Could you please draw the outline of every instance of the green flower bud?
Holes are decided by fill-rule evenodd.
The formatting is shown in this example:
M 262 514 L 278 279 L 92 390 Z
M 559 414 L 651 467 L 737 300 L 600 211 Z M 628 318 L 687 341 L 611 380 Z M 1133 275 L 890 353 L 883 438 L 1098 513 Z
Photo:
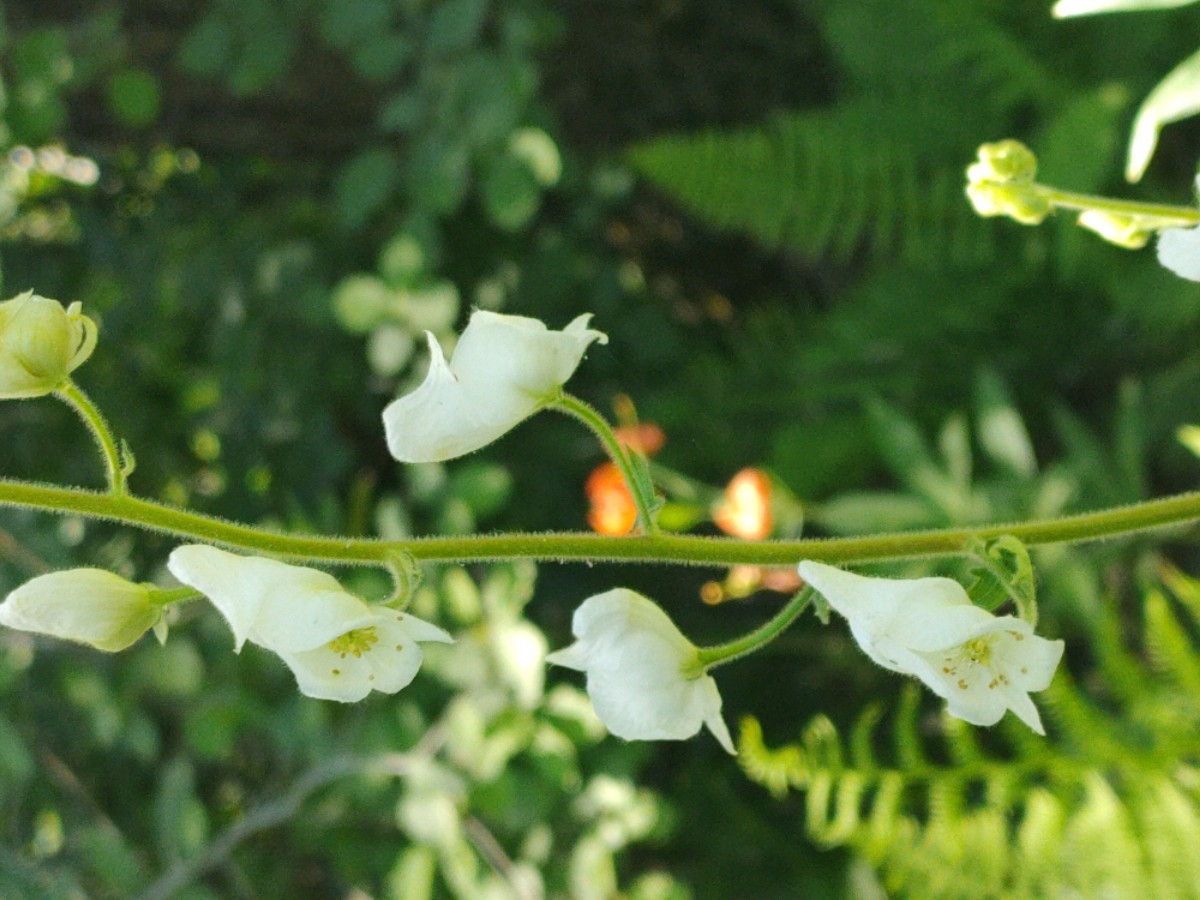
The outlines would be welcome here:
M 18 630 L 43 634 L 84 643 L 108 652 L 115 652 L 129 647 L 151 628 L 160 628 L 162 607 L 154 602 L 150 586 L 133 583 L 110 572 L 93 568 L 81 568 L 50 573 L 35 578 L 14 590 L 0 606 L 0 624 Z
M 967 184 L 966 193 L 977 213 L 983 216 L 1006 216 L 1028 225 L 1039 225 L 1052 210 L 1052 204 L 1033 185 L 1011 184 L 996 182 L 980 182 Z
M 1037 166 L 1036 157 L 1030 149 L 1019 141 L 1008 139 L 1003 141 L 981 145 L 978 150 L 978 160 L 967 169 L 968 180 L 973 184 L 988 181 L 1032 183 L 1035 177 Z
M 81 304 L 75 303 L 65 309 L 59 302 L 28 291 L 0 304 L 0 399 L 33 398 L 49 394 L 61 387 L 76 368 L 89 358 L 96 345 L 97 331 L 95 323 L 81 312 Z
M 1154 229 L 1145 227 L 1142 221 L 1136 216 L 1116 214 L 1090 208 L 1080 214 L 1077 221 L 1079 226 L 1093 231 L 1106 241 L 1128 249 L 1141 249 L 1146 245 Z

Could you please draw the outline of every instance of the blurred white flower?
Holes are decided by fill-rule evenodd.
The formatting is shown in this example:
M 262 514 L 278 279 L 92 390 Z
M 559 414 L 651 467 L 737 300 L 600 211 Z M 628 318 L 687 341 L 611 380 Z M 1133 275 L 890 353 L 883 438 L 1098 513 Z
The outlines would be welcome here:
M 577 642 L 548 656 L 547 662 L 587 672 L 587 691 L 597 715 L 612 734 L 630 740 L 690 739 L 705 724 L 729 754 L 736 752 L 721 713 L 722 701 L 714 680 L 699 667 L 698 651 L 656 603 L 630 590 L 619 588 L 586 599 L 574 613 L 572 627 Z
M 443 461 L 470 453 L 493 441 L 556 398 L 566 380 L 571 377 L 591 342 L 607 343 L 606 335 L 587 327 L 590 315 L 580 315 L 561 331 L 552 331 L 535 319 L 476 310 L 458 341 L 448 365 L 433 333 L 427 333 L 431 358 L 427 377 L 417 389 L 393 402 L 382 412 L 389 448 L 394 458 L 407 463 Z
M 387 607 L 369 605 L 343 589 L 336 579 L 326 573 L 265 558 L 246 557 L 203 545 L 186 545 L 171 552 L 167 567 L 180 581 L 206 595 L 220 611 L 234 632 L 237 651 L 249 640 L 278 654 L 294 673 L 302 693 L 315 698 L 351 702 L 360 700 L 373 690 L 392 694 L 411 683 L 424 659 L 418 641 L 453 642 L 452 638 L 437 626 Z
M 0 606 L 0 624 L 19 630 L 40 633 L 84 643 L 105 651 L 113 652 L 125 649 L 137 641 L 146 631 L 160 624 L 162 608 L 151 600 L 152 587 L 133 583 L 110 572 L 93 568 L 81 568 L 49 573 L 32 579 L 11 592 Z
M 869 657 L 887 669 L 916 677 L 947 701 L 949 713 L 975 725 L 994 725 L 1009 709 L 1038 734 L 1045 732 L 1029 693 L 1047 689 L 1065 648 L 1062 640 L 1052 641 L 1034 635 L 1031 624 L 1011 616 L 998 617 L 972 604 L 963 586 L 948 578 L 892 579 L 861 576 L 817 562 L 806 561 L 799 564 L 799 574 L 846 619 L 857 642 Z
M 1200 281 L 1200 227 L 1194 228 L 1173 228 L 1164 230 L 1160 235 L 1157 246 L 1158 259 L 1161 265 L 1183 278 L 1194 281 Z
M 64 384 L 72 371 L 88 359 L 95 347 L 97 336 L 96 324 L 81 312 L 81 306 L 78 302 L 65 309 L 58 301 L 28 291 L 0 304 L 0 399 L 15 399 L 39 397 L 52 393 Z

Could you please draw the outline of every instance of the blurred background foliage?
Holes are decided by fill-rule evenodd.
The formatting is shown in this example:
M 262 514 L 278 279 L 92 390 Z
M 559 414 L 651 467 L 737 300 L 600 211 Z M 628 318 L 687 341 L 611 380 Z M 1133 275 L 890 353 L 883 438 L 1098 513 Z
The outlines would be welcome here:
M 607 410 L 622 392 L 668 437 L 655 463 L 696 480 L 665 485 L 685 502 L 710 496 L 747 464 L 764 468 L 813 536 L 1010 520 L 1090 509 L 1192 487 L 1199 464 L 1175 432 L 1198 421 L 1200 288 L 1057 220 L 1037 230 L 973 217 L 962 195 L 963 170 L 981 141 L 1018 136 L 1039 154 L 1042 180 L 1067 188 L 1186 203 L 1196 166 L 1197 124 L 1171 125 L 1136 192 L 1120 180 L 1129 124 L 1139 101 L 1192 46 L 1193 10 L 1053 23 L 1043 0 L 750 0 L 741 4 L 564 0 L 138 0 L 80 5 L 44 0 L 5 4 L 0 32 L 0 263 L 5 297 L 27 288 L 83 306 L 102 326 L 101 346 L 79 378 L 137 452 L 136 492 L 224 516 L 301 531 L 387 535 L 587 527 L 583 485 L 600 452 L 570 421 L 545 416 L 466 461 L 402 468 L 387 457 L 378 416 L 386 401 L 422 378 L 424 330 L 447 342 L 473 306 L 541 317 L 557 328 L 586 310 L 612 339 L 583 365 L 571 388 Z M 1193 534 L 1038 551 L 1044 632 L 1068 639 L 1067 665 L 1043 703 L 1051 738 L 1037 741 L 1017 726 L 974 733 L 936 716 L 937 705 L 869 666 L 842 629 L 804 621 L 767 650 L 718 674 L 731 722 L 743 717 L 741 771 L 705 736 L 684 744 L 632 745 L 604 737 L 576 680 L 541 666 L 582 598 L 620 582 L 657 598 L 696 641 L 716 641 L 764 620 L 780 595 L 743 588 L 705 595 L 749 597 L 707 608 L 699 595 L 725 572 L 526 565 L 429 569 L 416 608 L 460 634 L 404 693 L 347 707 L 300 698 L 279 661 L 251 650 L 234 657 L 225 625 L 201 608 L 183 610 L 165 647 L 148 641 L 116 657 L 12 633 L 0 634 L 0 895 L 7 897 L 567 897 L 1198 896 L 1198 632 Z M 141 579 L 159 578 L 171 540 L 105 525 L 0 512 L 0 588 L 56 566 L 95 564 Z M 98 487 L 93 449 L 68 410 L 37 400 L 0 406 L 2 475 Z M 338 573 L 368 597 L 387 590 L 372 572 Z

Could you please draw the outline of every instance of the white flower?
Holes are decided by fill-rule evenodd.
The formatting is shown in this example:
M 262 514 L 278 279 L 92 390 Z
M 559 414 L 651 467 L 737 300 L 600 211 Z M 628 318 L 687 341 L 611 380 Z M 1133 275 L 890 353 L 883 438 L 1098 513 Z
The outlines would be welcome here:
M 1158 259 L 1161 265 L 1183 278 L 1194 281 L 1200 281 L 1200 227 L 1194 228 L 1173 228 L 1164 230 L 1161 234 L 1157 246 Z
M 97 335 L 95 323 L 80 312 L 81 306 L 78 302 L 65 309 L 59 302 L 28 291 L 0 304 L 0 399 L 32 398 L 49 394 L 61 387 L 72 371 L 88 359 L 95 347 Z
M 382 413 L 390 451 L 395 458 L 407 463 L 442 461 L 470 453 L 492 442 L 551 401 L 578 366 L 591 342 L 607 343 L 606 335 L 586 327 L 591 315 L 580 315 L 561 331 L 549 331 L 542 322 L 529 318 L 476 310 L 459 340 L 448 365 L 436 338 L 427 332 L 431 357 L 428 374 L 419 388 L 391 403 Z
M 186 545 L 172 552 L 167 567 L 181 582 L 204 593 L 222 613 L 233 631 L 237 651 L 249 640 L 278 654 L 294 673 L 301 692 L 311 697 L 349 702 L 360 700 L 373 690 L 394 694 L 413 680 L 423 659 L 419 641 L 453 642 L 451 637 L 439 627 L 388 607 L 370 606 L 345 590 L 327 573 L 263 558 L 241 556 L 205 545 Z
M 93 568 L 80 568 L 51 573 L 37 577 L 14 590 L 0 606 L 0 624 L 19 630 L 39 633 L 84 643 L 105 651 L 113 652 L 125 649 L 137 641 L 147 630 L 159 626 L 162 611 L 160 606 L 151 601 L 151 587 L 133 583 L 110 572 Z
M 1038 734 L 1045 734 L 1038 712 L 1028 694 L 1048 687 L 1065 648 L 1062 640 L 1052 641 L 1034 635 L 1030 623 L 1010 616 L 998 617 L 972 604 L 962 585 L 948 578 L 892 579 L 859 576 L 818 562 L 806 561 L 799 565 L 799 575 L 826 598 L 831 606 L 847 619 L 853 636 L 869 657 L 887 669 L 917 677 L 939 696 L 947 700 L 949 713 L 975 725 L 994 725 L 1009 709 Z
M 587 672 L 587 691 L 598 717 L 613 734 L 629 740 L 685 739 L 694 736 L 705 724 L 729 753 L 736 752 L 720 712 L 722 703 L 715 681 L 700 668 L 697 650 L 656 603 L 630 590 L 619 588 L 586 599 L 573 615 L 572 629 L 578 642 L 547 657 L 547 662 Z

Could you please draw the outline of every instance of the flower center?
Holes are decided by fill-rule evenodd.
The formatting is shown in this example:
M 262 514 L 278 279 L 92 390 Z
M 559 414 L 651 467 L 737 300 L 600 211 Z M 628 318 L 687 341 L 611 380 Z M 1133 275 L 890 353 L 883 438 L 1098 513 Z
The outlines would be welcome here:
M 365 653 L 370 651 L 372 647 L 379 639 L 375 625 L 370 627 L 352 630 L 336 638 L 328 643 L 329 650 L 343 658 L 351 654 L 359 658 Z
M 1009 680 L 1004 673 L 996 671 L 995 666 L 993 639 L 997 635 L 987 635 L 972 639 L 945 653 L 943 657 L 941 670 L 943 674 L 953 679 L 956 686 L 962 690 L 967 690 L 977 683 L 975 676 L 977 667 L 988 670 L 990 675 L 986 683 L 987 689 L 993 690 L 1001 685 L 1008 684 Z M 1023 639 L 1019 633 L 1010 632 L 1017 639 Z

